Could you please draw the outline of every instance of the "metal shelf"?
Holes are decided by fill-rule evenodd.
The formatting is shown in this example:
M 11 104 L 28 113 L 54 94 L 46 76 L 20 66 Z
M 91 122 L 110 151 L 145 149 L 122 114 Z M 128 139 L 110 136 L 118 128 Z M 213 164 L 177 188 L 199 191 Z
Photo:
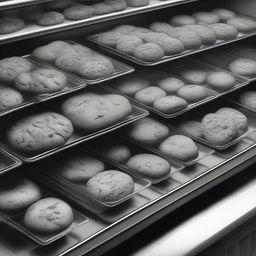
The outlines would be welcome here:
M 27 6 L 32 5 L 56 1 L 54 0 L 5 0 L 0 2 L 0 10 L 4 10 Z

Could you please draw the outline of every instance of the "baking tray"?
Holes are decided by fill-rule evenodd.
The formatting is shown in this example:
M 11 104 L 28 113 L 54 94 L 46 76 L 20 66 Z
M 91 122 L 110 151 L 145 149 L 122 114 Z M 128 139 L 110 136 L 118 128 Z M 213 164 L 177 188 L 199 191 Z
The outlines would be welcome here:
M 228 72 L 245 79 L 251 82 L 256 80 L 256 75 L 246 76 L 248 75 L 238 75 L 229 70 L 229 66 L 231 62 L 242 57 L 237 56 L 232 54 L 218 49 L 214 49 L 213 51 L 207 52 L 199 55 L 195 57 L 196 59 L 209 64 L 216 67 L 220 68 Z
M 119 56 L 130 61 L 139 65 L 146 66 L 153 66 L 172 61 L 173 60 L 177 59 L 207 50 L 212 49 L 216 47 L 238 41 L 245 38 L 250 37 L 256 34 L 256 29 L 255 31 L 248 33 L 239 33 L 237 37 L 237 38 L 230 40 L 225 41 L 221 40 L 217 40 L 215 44 L 213 45 L 207 46 L 203 45 L 199 48 L 194 50 L 186 50 L 182 53 L 170 56 L 164 56 L 161 60 L 153 62 L 149 62 L 141 60 L 135 57 L 120 51 L 115 48 L 107 46 L 99 42 L 97 42 L 96 37 L 98 35 L 91 35 L 87 37 L 88 40 L 93 43 L 97 45 L 104 50 L 111 53 Z M 243 17 L 251 19 L 256 22 L 256 18 L 255 20 L 254 18 L 237 13 L 239 17 Z
M 173 135 L 184 135 L 184 133 L 179 131 L 172 126 L 170 124 L 163 121 L 157 120 L 159 119 L 153 118 L 169 128 L 169 135 L 162 141 L 157 144 L 153 145 L 148 145 L 144 143 L 140 142 L 137 141 L 129 137 L 126 132 L 127 131 L 129 130 L 129 126 L 122 132 L 120 136 L 124 139 L 128 141 L 151 151 L 152 152 L 154 152 L 160 156 L 164 158 L 170 159 L 177 163 L 182 165 L 186 167 L 193 165 L 203 158 L 214 153 L 214 150 L 208 147 L 194 141 L 198 148 L 199 153 L 197 157 L 194 159 L 186 161 L 182 161 L 160 151 L 158 148 L 161 143 L 169 137 Z
M 115 69 L 115 72 L 111 74 L 101 78 L 93 79 L 89 79 L 83 76 L 76 73 L 72 73 L 68 71 L 60 69 L 59 67 L 55 66 L 53 62 L 49 62 L 48 65 L 53 67 L 58 70 L 60 70 L 64 73 L 68 75 L 72 75 L 87 83 L 88 84 L 95 84 L 110 80 L 127 74 L 132 73 L 135 69 L 132 67 L 128 65 L 114 59 L 106 56 L 93 50 L 92 49 L 85 46 L 77 43 L 73 41 L 69 40 L 70 41 L 64 41 L 72 45 L 77 45 L 84 48 L 84 49 L 88 49 L 92 51 L 93 54 L 96 54 L 104 57 L 111 61 Z M 39 62 L 48 63 L 32 55 L 31 54 L 29 58 L 37 60 Z
M 232 141 L 227 143 L 224 145 L 217 145 L 210 142 L 203 138 L 196 137 L 191 134 L 187 135 L 197 141 L 204 144 L 217 150 L 223 150 L 228 148 L 239 142 L 240 140 L 254 132 L 256 129 L 256 117 L 254 113 L 247 109 L 226 98 L 222 99 L 218 99 L 220 100 L 213 102 L 209 105 L 207 109 L 197 109 L 191 113 L 190 112 L 190 116 L 186 115 L 177 118 L 172 124 L 177 130 L 180 130 L 180 125 L 185 121 L 193 120 L 202 122 L 201 121 L 204 115 L 215 112 L 219 109 L 223 107 L 226 107 L 233 108 L 241 112 L 247 117 L 248 121 L 248 131 L 243 134 Z M 186 131 L 181 131 L 184 132 L 186 135 Z
M 113 142 L 116 138 L 116 136 L 111 136 L 107 138 L 101 138 L 97 140 L 95 140 L 87 146 L 89 150 L 91 150 L 94 154 L 98 155 L 101 159 L 103 159 L 107 162 L 118 168 L 124 169 L 128 173 L 134 174 L 138 176 L 143 179 L 148 180 L 153 184 L 159 183 L 167 179 L 175 172 L 181 171 L 184 167 L 184 166 L 175 162 L 168 158 L 164 158 L 165 160 L 169 162 L 170 166 L 171 166 L 170 173 L 160 178 L 151 178 L 140 173 L 135 171 L 130 170 L 128 166 L 126 165 L 127 161 L 123 163 L 119 163 L 107 157 L 102 150 L 102 145 L 111 145 L 110 143 L 112 142 L 112 145 L 115 145 Z M 129 142 L 121 139 L 118 139 L 118 144 L 120 144 L 124 145 L 129 148 L 131 154 L 129 158 L 138 154 L 152 154 L 157 155 L 152 152 L 151 151 Z M 106 149 L 111 147 L 112 146 L 108 146 Z
M 41 245 L 46 245 L 51 243 L 61 238 L 77 228 L 82 225 L 86 223 L 89 219 L 71 206 L 72 209 L 74 214 L 74 219 L 72 225 L 66 229 L 61 232 L 57 233 L 49 234 L 42 234 L 29 230 L 24 224 L 24 217 L 26 210 L 26 209 L 19 210 L 17 213 L 17 211 L 13 212 L 14 211 L 10 212 L 1 211 L 0 214 L 0 220 L 27 236 L 31 239 L 37 243 Z M 55 194 L 54 194 L 50 192 L 44 187 L 40 186 L 42 190 L 43 194 L 42 198 L 51 197 L 55 197 Z
M 24 162 L 34 162 L 57 153 L 86 141 L 90 140 L 102 135 L 120 128 L 126 125 L 146 116 L 149 114 L 147 111 L 140 108 L 136 106 L 132 105 L 132 113 L 116 123 L 100 130 L 86 134 L 75 130 L 73 134 L 69 140 L 63 145 L 59 147 L 53 149 L 38 153 L 25 153 L 19 152 L 9 146 L 6 137 L 5 139 L 6 130 L 8 129 L 9 125 L 14 124 L 14 120 L 20 120 L 20 115 L 10 118 L 11 117 L 4 119 L 4 127 L 2 127 L 0 138 L 0 147 L 4 149 Z M 50 107 L 44 108 L 42 112 L 53 111 L 59 113 L 61 112 L 56 105 L 61 105 L 56 103 Z M 95 92 L 100 94 L 109 93 L 109 91 L 103 88 L 94 88 L 86 92 Z M 79 93 L 76 93 L 71 96 L 79 95 Z M 36 108 L 35 113 L 38 113 L 38 110 Z M 63 98 L 61 102 L 65 101 Z M 23 116 L 25 113 L 23 111 Z
M 0 175 L 5 173 L 21 165 L 22 163 L 19 159 L 7 152 L 1 149 L 0 150 Z
M 32 94 L 28 94 L 30 93 L 20 91 L 16 89 L 14 85 L 9 86 L 11 85 L 6 84 L 6 87 L 12 88 L 14 86 L 14 88 L 22 94 L 24 99 L 24 102 L 16 106 L 7 109 L 2 111 L 0 111 L 0 117 L 14 112 L 21 109 L 49 100 L 71 93 L 86 87 L 86 83 L 83 81 L 69 74 L 64 74 L 67 78 L 67 85 L 60 91 L 59 91 L 52 93 L 47 93 L 38 95 Z M 33 64 L 33 70 L 37 68 L 47 68 L 49 69 L 49 66 L 44 64 L 28 58 L 28 56 L 22 56 L 25 58 Z M 56 69 L 52 67 L 50 67 L 50 69 Z M 5 85 L 4 82 L 3 85 Z

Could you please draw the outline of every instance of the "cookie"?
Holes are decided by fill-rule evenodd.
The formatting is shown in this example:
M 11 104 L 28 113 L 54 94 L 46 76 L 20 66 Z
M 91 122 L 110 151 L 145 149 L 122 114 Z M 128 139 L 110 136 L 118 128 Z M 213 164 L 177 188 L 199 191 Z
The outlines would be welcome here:
M 5 176 L 1 177 L 1 179 L 0 184 L 1 182 L 0 191 L 0 209 L 3 211 L 12 211 L 24 209 L 38 200 L 42 197 L 42 192 L 40 188 L 33 182 L 25 178 L 11 175 L 12 176 Z
M 211 12 L 218 16 L 220 20 L 220 22 L 226 22 L 230 19 L 235 18 L 236 16 L 235 12 L 232 11 L 227 9 L 219 8 L 217 8 L 211 11 Z
M 93 4 L 94 10 L 94 14 L 97 15 L 102 15 L 106 14 L 111 13 L 114 11 L 111 6 L 111 5 L 104 3 L 95 3 L 97 4 Z
M 131 35 L 139 37 L 141 40 L 145 40 L 144 39 L 146 33 L 150 33 L 151 31 L 149 29 L 142 27 L 136 27 L 135 30 L 132 31 L 127 33 L 127 35 Z
M 98 173 L 105 170 L 104 169 L 105 167 L 103 162 L 93 157 L 89 156 L 85 154 L 79 153 L 80 154 L 73 155 L 67 158 L 61 159 L 61 163 L 59 163 L 54 171 L 55 172 L 62 177 L 63 177 L 68 180 L 75 183 L 83 183 Z
M 222 107 L 224 108 L 221 108 L 215 113 L 219 114 L 232 118 L 236 125 L 238 132 L 238 134 L 239 136 L 245 133 L 248 129 L 248 121 L 246 116 L 241 112 L 235 109 L 227 107 Z
M 151 118 L 143 118 L 130 125 L 128 130 L 127 132 L 127 136 L 128 136 L 134 140 L 141 143 L 151 145 L 157 144 L 166 138 L 169 134 L 169 128 L 161 123 Z
M 219 16 L 213 13 L 209 12 L 205 12 L 201 11 L 202 12 L 197 12 L 192 15 L 194 17 L 198 24 L 203 25 L 207 25 L 211 24 L 218 23 L 220 20 Z
M 238 58 L 231 62 L 229 66 L 229 70 L 234 73 L 241 76 L 254 76 L 256 73 L 256 61 L 250 59 L 244 58 Z
M 179 27 L 181 28 L 175 28 L 169 31 L 168 34 L 171 37 L 173 37 L 181 41 L 187 50 L 188 49 L 196 49 L 201 47 L 202 43 L 202 42 L 199 36 L 195 33 L 189 30 L 184 27 Z
M 5 82 L 13 82 L 17 75 L 21 73 L 28 72 L 32 69 L 32 63 L 26 59 L 22 57 L 11 57 L 9 58 L 5 58 L 0 60 L 0 81 Z
M 133 74 L 131 75 L 123 77 L 125 78 L 121 78 L 114 84 L 114 88 L 126 95 L 129 96 L 133 96 L 139 91 L 150 86 L 150 84 L 148 80 L 142 78 L 139 76 Z
M 121 34 L 127 34 L 136 30 L 136 27 L 131 25 L 123 24 L 125 25 L 120 25 L 114 28 L 113 31 L 117 32 Z
M 150 26 L 150 30 L 152 30 L 154 32 L 162 33 L 167 34 L 170 29 L 174 29 L 173 28 L 170 24 L 165 22 L 160 22 L 161 21 L 157 22 L 153 22 Z
M 71 123 L 68 119 L 61 115 L 57 113 L 51 112 L 47 112 L 38 114 L 23 118 L 18 121 L 8 129 L 7 134 L 8 144 L 19 151 L 29 152 L 31 153 L 44 151 L 52 149 L 65 144 L 68 139 L 72 136 L 73 131 L 73 127 Z
M 169 21 L 171 25 L 175 27 L 185 26 L 188 25 L 192 25 L 196 24 L 196 20 L 191 16 L 187 15 L 177 15 L 173 17 Z
M 145 43 L 135 48 L 134 52 L 134 56 L 139 59 L 143 61 L 149 62 L 153 62 L 158 61 L 164 57 L 164 51 L 158 44 L 152 43 Z
M 106 202 L 114 202 L 119 200 L 133 193 L 134 189 L 134 183 L 132 177 L 127 174 L 123 172 L 115 170 L 108 170 L 97 174 L 90 179 L 86 184 L 86 191 L 91 195 L 98 200 Z
M 239 98 L 239 102 L 245 106 L 250 108 L 254 110 L 256 110 L 256 92 L 254 91 L 249 91 L 242 93 Z
M 172 157 L 177 160 L 187 162 L 185 161 L 190 161 L 196 159 L 199 153 L 197 145 L 195 144 L 193 140 L 186 136 L 182 135 L 174 135 L 169 137 L 165 140 L 159 145 L 159 150 L 167 155 Z
M 185 85 L 183 81 L 177 78 L 173 77 L 167 77 L 162 79 L 157 82 L 157 85 L 162 89 L 168 94 L 173 94 L 175 93 L 181 88 Z
M 58 24 L 63 23 L 65 19 L 63 14 L 60 14 L 62 13 L 51 11 L 53 12 L 47 12 L 42 14 L 39 19 L 37 19 L 36 23 L 41 26 L 49 26 Z
M 182 98 L 191 103 L 197 102 L 202 100 L 208 97 L 208 93 L 206 89 L 201 86 L 195 85 L 187 85 L 178 90 L 177 95 Z
M 15 84 L 16 88 L 22 91 L 35 94 L 51 93 L 63 90 L 67 83 L 67 79 L 65 75 L 56 70 L 47 68 L 39 68 L 30 72 L 22 73 L 18 75 L 15 79 Z
M 159 179 L 166 176 L 167 175 L 171 172 L 171 167 L 168 161 L 163 158 L 153 154 L 136 154 L 129 159 L 127 163 L 127 167 L 132 171 L 148 178 L 155 179 Z
M 118 46 L 117 45 L 118 40 L 122 37 L 123 34 L 118 31 L 114 30 L 113 31 L 109 31 L 102 33 L 97 36 L 96 41 L 107 46 L 114 47 Z
M 197 121 L 185 121 L 180 125 L 178 126 L 180 130 L 189 135 L 194 137 L 199 138 L 203 137 L 202 126 L 201 122 Z
M 196 84 L 200 85 L 205 84 L 205 83 L 207 79 L 208 73 L 205 71 L 199 69 L 193 68 L 182 68 L 180 72 L 179 72 L 181 77 L 187 81 L 188 83 L 192 84 Z
M 213 88 L 214 89 L 220 91 L 225 91 L 231 89 L 235 86 L 236 82 L 236 81 L 233 75 L 226 72 L 219 71 L 215 71 L 210 74 L 209 75 L 207 78 L 207 84 Z
M 149 86 L 151 87 L 148 87 L 139 91 L 134 95 L 134 99 L 135 99 L 140 102 L 146 105 L 151 105 L 158 99 L 163 97 L 167 95 L 165 91 L 158 87 L 153 86 Z
M 25 22 L 22 20 L 18 18 L 14 17 L 3 17 L 1 18 L 0 19 L 0 34 L 7 34 L 16 32 L 24 28 L 25 26 Z
M 232 118 L 225 115 L 224 115 L 212 113 L 205 115 L 202 120 L 202 127 L 203 135 L 206 140 L 211 143 L 219 146 L 223 146 L 228 143 L 235 139 L 238 135 L 238 131 L 235 123 Z
M 211 45 L 215 43 L 217 39 L 213 30 L 206 26 L 200 25 L 186 25 L 185 28 L 195 33 L 200 37 L 202 44 L 207 45 Z
M 31 22 L 35 22 L 42 16 L 43 10 L 42 6 L 36 5 L 31 5 L 33 6 L 29 6 L 20 9 L 20 13 L 22 17 L 25 21 Z
M 238 34 L 238 33 L 237 29 L 233 26 L 223 23 L 215 23 L 208 26 L 213 30 L 217 39 L 220 40 L 231 40 L 236 38 Z
M 256 28 L 256 22 L 248 18 L 242 17 L 234 17 L 236 18 L 229 19 L 227 23 L 228 24 L 235 27 L 239 32 L 244 33 L 248 33 L 254 31 Z
M 73 211 L 71 207 L 67 203 L 60 199 L 51 197 L 49 197 L 40 200 L 31 205 L 26 211 L 24 218 L 24 225 L 30 230 L 37 233 L 43 233 L 48 234 L 60 232 L 68 228 L 73 222 Z
M 75 5 L 67 8 L 64 10 L 63 15 L 64 15 L 66 19 L 71 20 L 80 20 L 89 18 L 93 16 L 94 16 L 95 13 L 93 12 L 95 11 L 93 7 L 91 6 L 79 4 L 80 5 Z
M 158 45 L 164 50 L 166 56 L 167 55 L 174 55 L 180 53 L 185 50 L 183 43 L 181 41 L 174 38 L 171 38 L 165 34 L 152 32 L 153 33 L 146 33 L 144 36 L 144 41 L 150 43 L 154 43 Z
M 128 5 L 128 6 L 133 7 L 138 7 L 147 6 L 149 4 L 149 0 L 126 0 L 126 1 Z
M 122 0 L 104 0 L 104 4 L 105 3 L 111 6 L 111 7 L 115 12 L 125 10 L 127 8 L 127 4 L 126 1 Z
M 133 55 L 135 48 L 143 44 L 143 42 L 139 37 L 132 35 L 122 35 L 118 40 L 116 45 L 116 49 L 127 54 L 132 55 Z
M 23 103 L 23 97 L 21 93 L 11 88 L 10 88 L 3 86 L 0 85 L 0 111 L 3 111 L 8 109 L 19 105 Z
M 154 100 L 153 107 L 156 109 L 167 114 L 171 114 L 182 110 L 186 108 L 188 106 L 188 102 L 185 100 L 179 97 L 175 96 L 167 96 L 159 98 L 155 102 Z

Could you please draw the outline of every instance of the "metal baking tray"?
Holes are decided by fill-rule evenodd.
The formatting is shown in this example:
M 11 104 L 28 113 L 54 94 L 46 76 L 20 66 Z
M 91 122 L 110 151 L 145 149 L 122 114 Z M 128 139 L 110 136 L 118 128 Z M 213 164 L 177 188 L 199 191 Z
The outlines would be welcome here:
M 164 1 L 156 0 L 150 0 L 150 4 L 146 6 L 140 7 L 129 7 L 122 11 L 110 13 L 110 14 L 101 15 L 81 20 L 76 21 L 66 20 L 63 23 L 51 26 L 47 26 L 45 27 L 34 24 L 27 24 L 27 26 L 21 30 L 13 33 L 8 34 L 0 35 L 0 45 L 12 42 L 34 37 L 72 29 L 86 26 L 103 22 L 119 18 L 126 17 L 141 13 L 149 12 L 155 10 L 186 3 L 198 1 L 199 0 L 168 0 Z M 0 3 L 0 9 L 17 8 L 15 7 L 29 5 L 36 3 L 40 3 L 47 2 L 44 0 L 8 0 Z M 47 0 L 48 3 L 51 0 Z
M 197 157 L 194 159 L 186 161 L 182 161 L 175 158 L 159 150 L 158 147 L 161 143 L 169 137 L 173 135 L 184 135 L 184 133 L 176 129 L 168 123 L 163 121 L 157 120 L 159 119 L 153 118 L 169 128 L 169 135 L 162 141 L 157 144 L 153 145 L 148 145 L 144 143 L 136 141 L 136 140 L 129 137 L 126 132 L 129 130 L 129 126 L 125 128 L 125 130 L 120 134 L 121 138 L 122 138 L 137 145 L 156 153 L 164 158 L 169 158 L 175 162 L 185 166 L 186 167 L 193 165 L 205 157 L 214 153 L 214 150 L 208 147 L 194 141 L 198 148 L 199 153 Z
M 20 115 L 4 120 L 5 124 L 1 131 L 0 142 L 0 147 L 4 149 L 18 158 L 24 162 L 32 162 L 37 161 L 44 158 L 57 153 L 86 141 L 90 140 L 107 133 L 111 132 L 148 115 L 148 111 L 147 111 L 136 106 L 132 105 L 132 113 L 127 116 L 121 120 L 114 124 L 95 132 L 87 133 L 82 133 L 75 130 L 73 134 L 69 140 L 63 145 L 59 147 L 46 151 L 39 153 L 29 153 L 19 152 L 9 146 L 6 137 L 5 138 L 6 131 L 10 125 L 14 123 L 14 120 L 19 120 Z M 103 88 L 94 88 L 87 91 L 90 92 L 95 92 L 100 94 L 109 93 L 109 91 Z M 58 113 L 62 112 L 58 108 L 55 104 L 50 107 L 46 109 L 45 106 L 42 112 L 49 111 L 54 111 Z M 72 96 L 81 94 L 78 91 L 77 93 L 72 95 Z M 38 110 L 35 110 L 35 113 L 38 113 Z M 27 114 L 24 111 L 23 114 Z
M 186 50 L 182 53 L 170 56 L 164 56 L 161 60 L 153 62 L 149 62 L 141 60 L 135 57 L 120 51 L 115 48 L 107 46 L 101 43 L 96 40 L 97 35 L 91 35 L 87 37 L 88 40 L 93 43 L 97 45 L 104 50 L 111 53 L 119 56 L 130 61 L 139 65 L 146 66 L 153 66 L 172 61 L 173 60 L 177 59 L 207 50 L 211 49 L 234 42 L 241 40 L 245 38 L 253 36 L 256 34 L 256 29 L 255 31 L 248 33 L 239 33 L 237 37 L 234 39 L 225 41 L 221 40 L 217 40 L 215 44 L 214 45 L 206 46 L 208 45 L 203 45 L 199 48 L 194 50 Z M 239 13 L 239 17 L 243 17 L 251 19 L 255 21 L 256 23 L 256 19 Z
M 1 149 L 0 150 L 0 174 L 3 174 L 15 168 L 16 168 L 22 164 L 22 163 L 19 159 L 7 152 Z
M 127 167 L 127 162 L 131 157 L 136 155 L 139 154 L 152 154 L 156 155 L 155 153 L 151 151 L 134 144 L 124 140 L 123 141 L 120 137 L 118 140 L 118 144 L 120 144 L 124 145 L 129 148 L 131 154 L 129 158 L 123 163 L 119 163 L 111 159 L 107 156 L 106 156 L 102 150 L 103 148 L 104 150 L 104 145 L 108 145 L 105 149 L 111 148 L 110 143 L 112 142 L 112 145 L 116 145 L 113 142 L 115 141 L 116 137 L 117 136 L 111 136 L 109 137 L 103 137 L 95 140 L 87 145 L 88 149 L 98 156 L 102 159 L 103 159 L 107 162 L 118 168 L 124 169 L 128 173 L 134 174 L 138 176 L 143 179 L 148 180 L 153 184 L 159 183 L 162 182 L 167 179 L 174 173 L 180 171 L 185 168 L 184 167 L 184 166 L 175 162 L 168 158 L 163 158 L 167 161 L 168 161 L 171 167 L 170 169 L 170 173 L 160 178 L 155 178 L 146 176 L 139 173 L 135 171 L 130 170 L 128 166 Z
M 174 120 L 171 124 L 178 130 L 180 130 L 180 125 L 185 121 L 192 120 L 201 122 L 203 116 L 209 113 L 213 113 L 217 111 L 219 109 L 223 107 L 227 107 L 235 109 L 241 112 L 247 117 L 248 123 L 248 131 L 243 134 L 230 142 L 229 142 L 224 145 L 220 145 L 214 144 L 210 142 L 203 138 L 193 136 L 192 134 L 187 135 L 191 137 L 195 140 L 217 150 L 222 150 L 226 149 L 235 144 L 255 131 L 256 131 L 256 118 L 255 113 L 253 113 L 248 109 L 245 108 L 226 98 L 222 99 L 220 99 L 208 105 L 207 109 L 202 109 L 204 108 L 197 109 L 191 113 L 189 113 L 189 116 L 185 114 L 185 115 Z M 183 131 L 182 132 L 186 134 L 186 133 L 187 132 Z
M 24 102 L 16 106 L 7 109 L 2 111 L 0 111 L 0 117 L 14 112 L 21 109 L 46 101 L 62 96 L 81 89 L 86 87 L 86 83 L 84 81 L 77 78 L 69 74 L 65 74 L 67 78 L 67 85 L 60 91 L 59 91 L 52 93 L 39 94 L 39 95 L 30 94 L 26 92 L 22 92 L 17 89 L 23 96 L 24 100 Z M 33 63 L 33 69 L 40 68 L 41 68 L 56 69 L 54 68 L 44 64 L 28 58 L 28 56 L 22 56 L 31 62 Z M 7 84 L 6 87 L 8 87 L 12 88 L 12 84 L 10 85 Z
M 72 209 L 74 214 L 74 219 L 72 224 L 66 229 L 58 233 L 48 234 L 43 234 L 32 231 L 27 228 L 24 224 L 24 217 L 26 210 L 27 209 L 23 209 L 18 211 L 10 212 L 0 211 L 0 220 L 4 222 L 10 226 L 24 234 L 37 243 L 41 245 L 46 245 L 51 243 L 61 238 L 79 227 L 87 222 L 89 219 L 71 206 Z M 43 194 L 42 198 L 51 197 L 55 197 L 55 194 L 51 192 L 44 187 L 40 186 L 42 190 Z
M 255 81 L 256 79 L 256 75 L 247 76 L 245 75 L 238 75 L 230 71 L 229 66 L 231 62 L 242 57 L 237 56 L 219 49 L 213 49 L 215 50 L 211 51 L 195 56 L 196 59 L 209 64 L 216 67 L 220 68 L 228 72 L 236 75 L 248 80 L 250 82 Z M 251 59 L 253 57 L 252 55 Z M 255 60 L 256 60 L 256 59 L 252 59 Z
M 88 84 L 95 84 L 110 80 L 127 74 L 132 73 L 135 69 L 132 67 L 128 65 L 109 57 L 105 56 L 104 55 L 89 48 L 84 45 L 79 44 L 73 41 L 64 41 L 72 45 L 77 45 L 83 47 L 84 49 L 88 49 L 92 51 L 93 53 L 106 58 L 110 60 L 112 63 L 115 69 L 115 72 L 111 74 L 101 78 L 94 79 L 90 79 L 78 74 L 69 72 L 65 70 L 63 70 L 54 65 L 54 63 L 48 63 L 48 65 L 53 67 L 58 70 L 60 70 L 64 73 L 68 75 L 71 75 L 80 79 Z M 37 61 L 45 63 L 44 61 L 32 55 L 30 55 L 30 58 L 37 60 Z

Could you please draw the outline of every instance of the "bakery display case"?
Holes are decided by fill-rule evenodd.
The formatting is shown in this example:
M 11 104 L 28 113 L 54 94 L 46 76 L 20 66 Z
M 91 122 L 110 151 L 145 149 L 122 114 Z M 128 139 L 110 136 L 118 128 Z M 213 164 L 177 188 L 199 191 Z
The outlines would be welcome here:
M 0 150 L 0 223 L 0 255 L 55 255 L 99 255 L 117 253 L 114 248 L 125 241 L 123 248 L 150 226 L 169 218 L 176 223 L 177 212 L 192 206 L 194 213 L 188 211 L 182 222 L 169 227 L 167 243 L 175 245 L 171 253 L 175 255 L 211 255 L 213 248 L 207 248 L 215 243 L 220 246 L 218 240 L 254 216 L 249 214 L 256 207 L 253 198 L 255 175 L 249 173 L 256 161 L 256 125 L 254 80 L 256 74 L 255 49 L 256 15 L 251 11 L 256 5 L 254 0 L 239 1 L 143 0 L 70 1 L 8 0 L 0 2 L 0 117 L 1 121 Z M 186 246 L 178 242 L 182 236 L 191 236 L 193 229 L 201 229 L 205 221 L 213 223 L 218 216 L 218 212 L 234 205 L 237 200 L 241 200 L 241 209 L 234 214 L 225 213 L 229 222 L 223 222 L 205 236 L 204 232 L 190 240 Z M 155 241 L 157 245 L 134 249 L 134 255 L 156 255 L 156 251 L 165 250 L 165 245 L 160 238 Z M 230 194 L 211 199 L 215 189 L 224 190 L 225 184 L 231 184 Z M 237 180 L 249 177 L 252 181 L 241 185 Z M 65 19 L 59 23 L 55 15 L 62 15 Z M 201 197 L 202 206 L 197 205 Z M 249 201 L 244 206 L 242 200 Z

